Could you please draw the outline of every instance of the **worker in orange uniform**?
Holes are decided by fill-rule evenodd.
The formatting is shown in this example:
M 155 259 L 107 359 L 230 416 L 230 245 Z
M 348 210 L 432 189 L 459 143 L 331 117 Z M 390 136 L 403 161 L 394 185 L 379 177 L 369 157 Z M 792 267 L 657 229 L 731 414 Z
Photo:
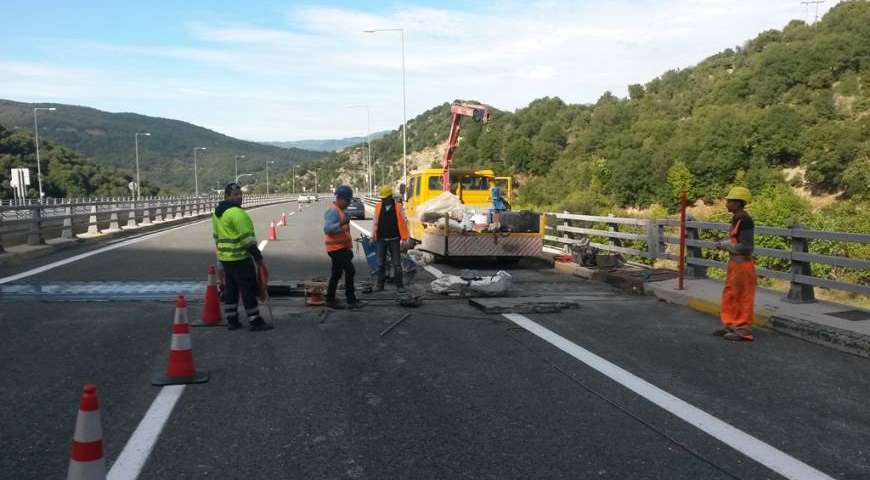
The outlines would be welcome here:
M 365 303 L 357 300 L 355 293 L 354 282 L 355 269 L 353 264 L 352 237 L 350 231 L 349 219 L 344 212 L 353 197 L 353 191 L 349 186 L 341 185 L 335 189 L 335 202 L 325 211 L 324 220 L 325 247 L 332 263 L 331 272 L 326 295 L 326 305 L 331 308 L 344 308 L 344 306 L 336 300 L 336 289 L 339 281 L 344 274 L 345 291 L 347 308 L 353 309 L 363 307 Z
M 746 187 L 732 187 L 726 198 L 726 207 L 732 215 L 729 242 L 715 242 L 715 248 L 728 251 L 729 257 L 725 286 L 723 290 L 720 317 L 724 328 L 713 333 L 731 341 L 752 341 L 753 337 L 751 328 L 753 323 L 756 276 L 753 254 L 754 242 L 754 222 L 744 208 L 751 198 L 751 193 Z
M 384 185 L 379 192 L 380 199 L 375 206 L 375 211 L 373 219 L 372 240 L 376 242 L 377 256 L 379 264 L 377 274 L 377 281 L 374 291 L 383 291 L 385 284 L 387 254 L 389 253 L 393 268 L 395 282 L 400 293 L 405 293 L 403 281 L 401 258 L 401 247 L 403 242 L 408 242 L 409 234 L 405 217 L 401 204 L 395 201 L 393 187 Z

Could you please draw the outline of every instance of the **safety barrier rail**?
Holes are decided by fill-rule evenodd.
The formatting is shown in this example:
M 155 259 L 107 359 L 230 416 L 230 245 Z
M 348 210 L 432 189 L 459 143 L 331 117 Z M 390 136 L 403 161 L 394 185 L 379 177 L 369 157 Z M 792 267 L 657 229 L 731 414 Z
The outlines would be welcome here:
M 755 225 L 755 235 L 785 238 L 792 248 L 786 249 L 755 247 L 754 256 L 778 259 L 789 265 L 787 270 L 756 268 L 757 275 L 791 282 L 787 299 L 797 303 L 815 301 L 814 286 L 870 296 L 870 285 L 863 280 L 855 283 L 813 276 L 812 264 L 868 272 L 866 277 L 870 282 L 870 260 L 842 255 L 826 255 L 810 253 L 811 242 L 816 240 L 840 242 L 844 244 L 870 244 L 870 234 L 810 230 L 796 224 L 789 228 L 770 227 Z M 655 220 L 608 216 L 577 215 L 567 212 L 557 213 L 553 212 L 548 214 L 545 245 L 562 249 L 568 246 L 586 243 L 601 250 L 652 260 L 663 259 L 679 261 L 678 255 L 668 252 L 668 247 L 679 246 L 679 220 L 659 219 Z M 721 237 L 730 230 L 730 225 L 723 223 L 701 222 L 691 220 L 686 222 L 686 265 L 688 274 L 695 278 L 706 278 L 708 268 L 727 269 L 727 263 L 719 259 L 725 256 L 709 253 L 715 242 L 708 238 Z M 848 247 L 840 250 L 848 253 Z
M 68 240 L 91 237 L 160 224 L 210 215 L 214 207 L 223 197 L 219 195 L 201 195 L 195 196 L 130 198 L 115 198 L 92 201 L 71 200 L 61 203 L 55 202 L 33 203 L 22 205 L 0 205 L 0 254 L 4 251 L 4 246 L 25 243 L 32 245 L 44 244 L 46 238 L 58 238 Z M 243 197 L 245 208 L 298 200 L 298 194 L 248 194 Z

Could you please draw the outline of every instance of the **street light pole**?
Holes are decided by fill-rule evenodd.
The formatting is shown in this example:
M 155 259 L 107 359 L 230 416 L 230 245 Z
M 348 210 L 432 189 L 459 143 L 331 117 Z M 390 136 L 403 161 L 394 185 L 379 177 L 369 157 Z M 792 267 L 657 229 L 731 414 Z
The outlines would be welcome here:
M 34 115 L 34 131 L 35 145 L 37 164 L 37 174 L 39 195 L 40 203 L 44 196 L 42 178 L 39 146 L 38 127 L 37 110 L 56 111 L 56 107 L 36 107 L 33 109 Z
M 269 164 L 274 164 L 274 161 L 268 161 L 267 159 L 266 164 L 266 194 L 270 194 L 269 174 Z
M 247 157 L 244 155 L 236 155 L 235 158 L 235 182 L 238 182 L 239 175 L 238 170 L 238 163 L 239 157 L 243 159 Z
M 296 193 L 295 188 L 296 172 L 296 168 L 295 164 L 292 168 L 292 192 L 295 193 Z
M 407 162 L 406 119 L 407 115 L 406 102 L 406 81 L 405 58 L 405 33 L 404 28 L 391 28 L 387 29 L 372 29 L 363 31 L 366 33 L 371 33 L 391 31 L 397 31 L 401 33 L 402 71 L 402 84 L 403 106 L 403 127 L 402 131 L 403 145 L 403 183 L 407 192 Z M 408 199 L 406 194 L 404 199 Z
M 198 187 L 198 179 L 197 156 L 197 150 L 207 150 L 207 147 L 194 147 L 193 151 L 194 159 L 194 166 L 195 188 L 195 195 L 199 196 Z
M 138 146 L 138 136 L 141 135 L 146 136 L 150 136 L 151 134 L 147 132 L 135 132 L 134 136 L 136 171 L 136 200 L 140 199 L 141 186 L 140 179 L 139 159 Z
M 363 151 L 363 157 L 365 157 L 366 148 L 368 152 L 367 171 L 367 181 L 369 188 L 369 192 L 370 196 L 373 196 L 373 189 L 375 180 L 374 165 L 371 152 L 370 113 L 370 105 L 351 105 L 347 108 L 365 108 L 367 117 L 366 143 L 366 147 Z

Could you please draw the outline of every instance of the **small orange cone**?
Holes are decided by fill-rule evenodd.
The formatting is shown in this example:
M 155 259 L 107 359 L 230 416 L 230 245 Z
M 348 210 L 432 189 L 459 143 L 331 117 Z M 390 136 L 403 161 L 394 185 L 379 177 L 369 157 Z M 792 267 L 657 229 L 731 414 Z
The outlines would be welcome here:
M 221 310 L 217 287 L 217 277 L 215 268 L 213 265 L 208 268 L 208 283 L 206 291 L 204 305 L 202 315 L 202 324 L 208 326 L 216 326 L 220 325 L 221 317 Z
M 287 217 L 286 212 L 282 212 L 280 223 L 281 226 L 287 226 Z
M 67 480 L 106 480 L 106 474 L 99 406 L 95 385 L 85 384 L 80 401 L 80 406 L 77 417 L 68 471 Z
M 313 282 L 305 285 L 305 289 L 306 305 L 313 306 L 321 306 L 325 304 L 325 301 L 323 297 L 323 286 L 322 282 Z
M 268 240 L 273 241 L 277 240 L 277 231 L 276 226 L 274 222 L 271 222 L 269 230 L 269 236 Z
M 165 372 L 156 372 L 152 379 L 152 384 L 157 386 L 198 383 L 208 382 L 209 376 L 208 371 L 196 371 L 191 347 L 190 328 L 188 322 L 186 301 L 183 295 L 177 297 L 175 316 L 173 326 L 170 352 Z

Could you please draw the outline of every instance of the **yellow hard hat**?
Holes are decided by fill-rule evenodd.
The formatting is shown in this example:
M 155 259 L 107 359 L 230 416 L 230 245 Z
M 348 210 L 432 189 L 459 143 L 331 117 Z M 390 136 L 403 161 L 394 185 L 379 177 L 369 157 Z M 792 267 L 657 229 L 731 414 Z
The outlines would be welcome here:
M 731 188 L 731 189 L 725 198 L 728 200 L 741 200 L 747 203 L 751 201 L 751 192 L 745 187 L 740 186 L 736 186 Z
M 394 193 L 392 186 L 387 185 L 380 187 L 379 194 L 380 198 L 384 199 L 393 197 Z

